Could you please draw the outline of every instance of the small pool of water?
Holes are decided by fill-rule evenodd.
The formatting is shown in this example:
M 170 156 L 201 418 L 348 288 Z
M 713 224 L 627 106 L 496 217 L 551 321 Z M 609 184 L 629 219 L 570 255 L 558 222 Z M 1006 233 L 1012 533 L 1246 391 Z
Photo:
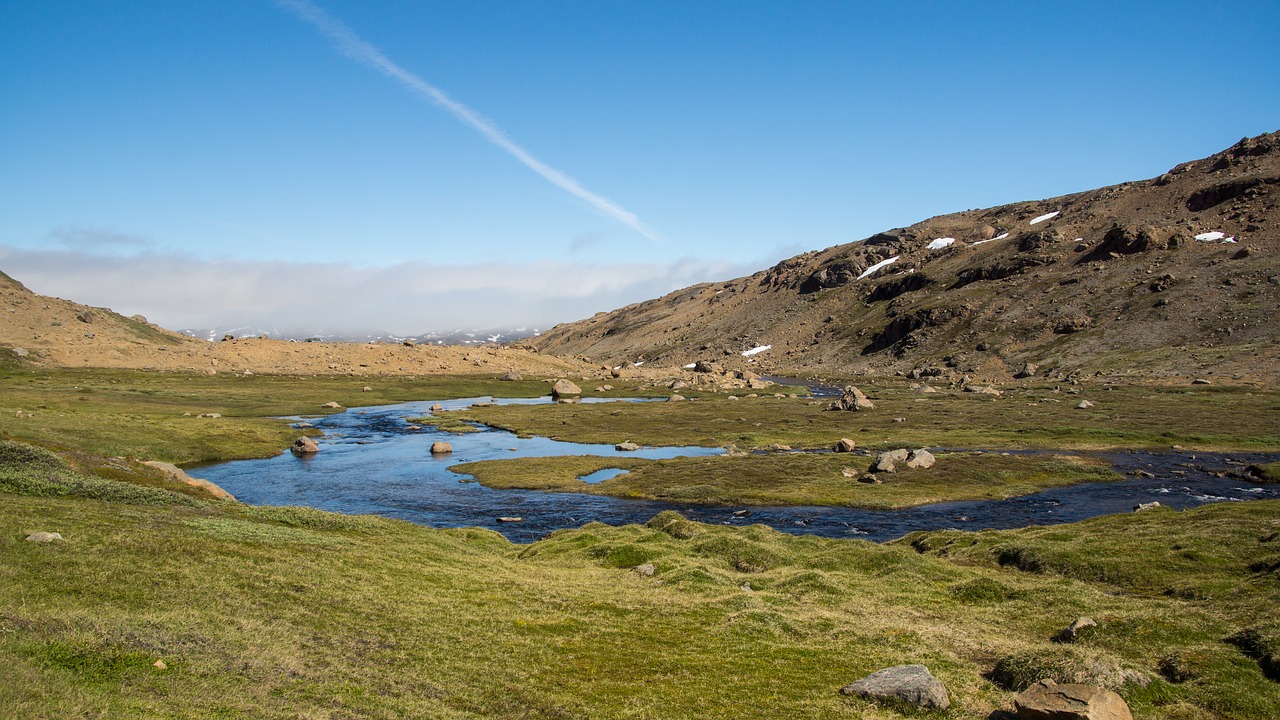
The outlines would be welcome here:
M 1100 515 L 1131 511 L 1135 505 L 1156 500 L 1177 510 L 1214 502 L 1280 498 L 1279 485 L 1262 485 L 1226 475 L 1251 463 L 1280 461 L 1280 453 L 1124 452 L 1104 456 L 1126 480 L 1053 489 L 1009 500 L 952 502 L 894 511 L 825 507 L 744 507 L 691 505 L 580 494 L 488 489 L 449 469 L 457 463 L 488 459 L 580 455 L 658 459 L 722 454 L 721 448 L 685 447 L 646 447 L 634 452 L 618 451 L 611 445 L 571 443 L 542 437 L 524 438 L 488 427 L 477 433 L 454 435 L 427 427 L 413 428 L 406 418 L 428 415 L 434 400 L 350 410 L 309 421 L 324 432 L 317 455 L 298 457 L 286 452 L 269 459 L 237 461 L 189 469 L 191 475 L 217 483 L 245 503 L 264 505 L 302 505 L 351 514 L 376 514 L 438 527 L 487 526 L 518 542 L 531 542 L 549 532 L 597 521 L 615 525 L 645 522 L 663 510 L 673 509 L 696 521 L 732 525 L 764 523 L 786 532 L 884 541 L 918 530 L 1006 528 L 1073 522 Z M 432 456 L 428 449 L 435 440 L 447 440 L 455 449 L 450 455 Z M 470 398 L 440 402 L 446 410 L 459 409 L 492 398 Z M 549 404 L 549 398 L 496 400 L 500 404 Z M 585 482 L 602 482 L 611 468 L 583 477 Z M 498 517 L 522 517 L 522 523 L 499 523 Z
M 584 483 L 595 484 L 627 474 L 629 470 L 618 468 L 605 468 L 576 478 Z

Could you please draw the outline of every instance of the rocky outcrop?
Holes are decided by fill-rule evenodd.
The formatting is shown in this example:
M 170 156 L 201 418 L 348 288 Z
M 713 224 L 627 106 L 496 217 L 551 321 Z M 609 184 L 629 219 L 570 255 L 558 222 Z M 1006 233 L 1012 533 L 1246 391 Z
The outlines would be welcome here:
M 1016 717 L 1020 720 L 1133 720 L 1126 702 L 1116 693 L 1096 686 L 1079 684 L 1058 684 L 1052 680 L 1046 679 L 1038 682 L 1014 699 Z
M 914 664 L 884 668 L 841 688 L 840 693 L 878 700 L 894 700 L 929 709 L 945 709 L 950 707 L 949 695 L 944 685 L 924 665 Z

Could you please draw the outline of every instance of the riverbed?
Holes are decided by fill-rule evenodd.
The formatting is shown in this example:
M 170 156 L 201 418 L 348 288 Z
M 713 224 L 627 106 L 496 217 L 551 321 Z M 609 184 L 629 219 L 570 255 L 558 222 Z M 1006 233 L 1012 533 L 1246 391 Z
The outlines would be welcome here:
M 260 505 L 303 505 L 350 514 L 375 514 L 437 527 L 487 527 L 517 542 L 531 542 L 552 531 L 596 521 L 615 525 L 644 522 L 663 510 L 675 510 L 699 522 L 736 525 L 763 523 L 789 533 L 885 541 L 917 530 L 1007 528 L 1078 521 L 1100 515 L 1131 511 L 1135 505 L 1156 501 L 1179 510 L 1212 502 L 1280 498 L 1280 486 L 1259 484 L 1228 476 L 1251 463 L 1277 461 L 1280 453 L 1123 452 L 1100 455 L 1127 478 L 1118 482 L 1081 484 L 1010 499 L 944 503 L 901 510 L 868 510 L 838 507 L 728 507 L 631 500 L 573 493 L 489 489 L 449 470 L 454 464 L 488 459 L 577 455 L 657 459 L 721 454 L 720 448 L 664 447 L 619 452 L 613 446 L 564 442 L 541 437 L 521 438 L 509 432 L 481 426 L 479 433 L 454 434 L 412 425 L 409 418 L 425 416 L 436 400 L 354 409 L 308 421 L 325 434 L 316 440 L 321 452 L 300 457 L 287 453 L 268 459 L 236 461 L 190 469 L 190 475 L 217 483 L 245 503 Z M 549 398 L 525 399 L 470 398 L 438 402 L 448 411 L 481 402 L 533 404 L 550 403 Z M 433 456 L 428 449 L 437 439 L 452 443 L 453 453 Z

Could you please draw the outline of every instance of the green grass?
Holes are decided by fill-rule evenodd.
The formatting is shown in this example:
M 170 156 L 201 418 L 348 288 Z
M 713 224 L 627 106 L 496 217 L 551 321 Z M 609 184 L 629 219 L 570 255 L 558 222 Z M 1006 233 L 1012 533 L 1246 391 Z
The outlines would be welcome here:
M 1267 678 L 1258 658 L 1273 658 L 1274 633 L 1257 625 L 1280 591 L 1246 562 L 1275 530 L 1280 503 L 1262 501 L 1177 513 L 1141 513 L 1089 523 L 995 533 L 947 533 L 949 555 L 922 545 L 923 535 L 895 545 L 791 536 L 760 526 L 733 528 L 697 524 L 666 512 L 644 526 L 589 525 L 519 546 L 485 530 L 437 530 L 379 518 L 352 518 L 299 508 L 248 508 L 224 502 L 131 504 L 84 497 L 3 494 L 0 505 L 0 705 L 5 717 L 723 718 L 897 718 L 898 709 L 838 695 L 841 686 L 886 665 L 923 662 L 948 686 L 955 707 L 941 716 L 982 719 L 1011 701 L 1015 687 L 1044 674 L 1111 685 L 1131 702 L 1137 718 L 1257 718 L 1280 704 L 1280 685 Z M 1211 590 L 1168 595 L 1151 584 L 1160 570 L 1138 568 L 1170 553 L 1169 542 L 1199 535 L 1216 556 L 1172 565 L 1164 578 Z M 1033 572 L 999 564 L 991 547 L 1016 542 L 1044 554 L 1052 570 Z M 1098 631 L 1072 646 L 1054 642 L 1056 632 L 1082 614 L 1098 620 Z M 1127 569 L 1099 582 L 1087 558 L 1097 554 Z M 59 531 L 66 540 L 40 545 L 22 539 L 35 530 Z M 641 562 L 656 566 L 653 578 L 631 572 Z
M 663 403 L 561 405 L 553 408 L 522 406 L 470 408 L 447 414 L 524 434 L 543 435 L 578 442 L 615 443 L 630 439 L 643 444 L 760 447 L 775 443 L 806 448 L 830 447 L 843 436 L 867 448 L 922 447 L 1009 449 L 1017 448 L 1082 450 L 1120 448 L 1167 448 L 1176 443 L 1189 449 L 1280 450 L 1280 393 L 1224 387 L 1160 388 L 1101 385 L 1063 386 L 1017 385 L 1000 397 L 960 393 L 918 394 L 900 382 L 861 386 L 874 400 L 878 409 L 868 412 L 836 412 L 825 410 L 827 402 L 802 398 L 742 398 L 734 401 L 713 393 L 691 402 Z M 1092 409 L 1079 410 L 1074 407 L 1083 398 L 1096 403 Z
M 940 453 L 934 467 L 877 474 L 880 484 L 870 484 L 846 477 L 841 470 L 851 467 L 865 476 L 874 458 L 851 454 L 774 453 L 732 457 L 722 456 L 652 460 L 579 456 L 478 461 L 454 466 L 452 470 L 475 477 L 481 484 L 498 489 L 519 488 L 607 495 L 615 497 L 729 505 L 822 505 L 885 509 L 897 509 L 946 501 L 1005 498 L 1034 493 L 1052 487 L 1122 479 L 1104 464 L 1073 455 L 1002 455 L 998 453 Z M 627 474 L 592 485 L 576 478 L 604 468 L 626 469 Z

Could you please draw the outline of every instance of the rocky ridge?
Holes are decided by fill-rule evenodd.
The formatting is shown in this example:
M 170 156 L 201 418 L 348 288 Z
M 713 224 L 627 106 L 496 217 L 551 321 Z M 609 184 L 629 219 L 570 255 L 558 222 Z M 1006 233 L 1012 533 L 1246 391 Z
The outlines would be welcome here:
M 709 359 L 766 374 L 844 377 L 869 372 L 997 379 L 1103 373 L 1166 381 L 1208 376 L 1265 382 L 1280 378 L 1280 259 L 1280 132 L 1242 140 L 1210 158 L 1180 164 L 1158 177 L 1054 198 L 943 215 L 847 244 L 802 254 L 745 278 L 693 286 L 659 298 L 558 326 L 524 345 L 544 352 L 588 357 L 612 365 L 630 361 L 678 368 Z

